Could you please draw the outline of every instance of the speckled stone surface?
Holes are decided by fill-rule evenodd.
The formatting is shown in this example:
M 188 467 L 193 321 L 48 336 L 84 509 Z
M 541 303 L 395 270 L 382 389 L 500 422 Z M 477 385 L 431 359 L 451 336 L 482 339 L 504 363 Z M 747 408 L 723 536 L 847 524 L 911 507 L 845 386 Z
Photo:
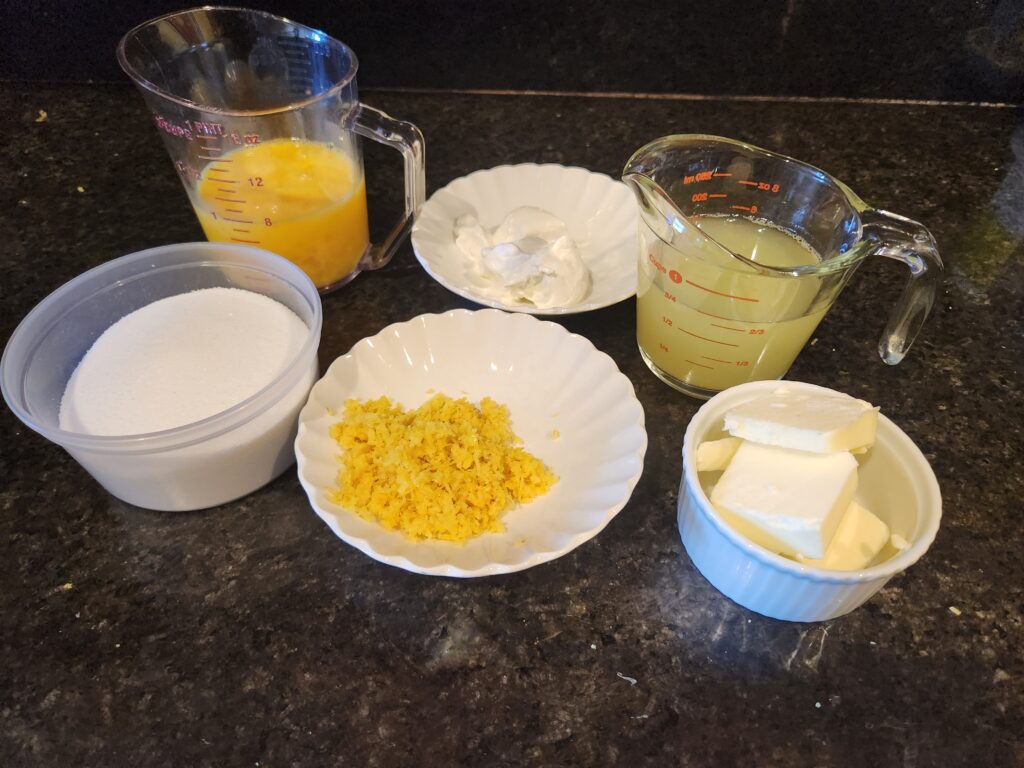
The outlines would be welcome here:
M 646 412 L 650 443 L 643 475 L 630 503 L 599 536 L 559 560 L 518 574 L 464 581 L 418 576 L 377 563 L 334 537 L 309 508 L 292 471 L 243 501 L 192 514 L 153 513 L 128 506 L 103 492 L 71 458 L 0 410 L 0 766 L 381 766 L 628 765 L 1024 766 L 1024 568 L 1022 564 L 1024 297 L 1024 143 L 1017 113 L 1008 109 L 812 103 L 644 100 L 366 93 L 366 101 L 419 124 L 427 136 L 429 191 L 474 169 L 521 161 L 566 163 L 616 175 L 633 149 L 664 133 L 706 131 L 750 140 L 827 168 L 873 204 L 928 223 L 947 261 L 948 277 L 935 313 L 904 365 L 889 369 L 876 358 L 875 342 L 903 278 L 899 265 L 879 260 L 861 268 L 789 375 L 840 389 L 877 404 L 916 441 L 932 463 L 944 495 L 944 524 L 927 556 L 853 614 L 819 625 L 788 624 L 747 612 L 718 593 L 694 569 L 680 544 L 674 519 L 682 433 L 699 404 L 670 390 L 645 369 L 635 345 L 633 302 L 559 321 L 611 355 L 632 381 Z M 45 295 L 83 270 L 130 251 L 202 236 L 139 96 L 128 88 L 0 87 L 1 337 Z M 322 365 L 389 323 L 468 304 L 429 279 L 406 244 L 391 265 L 325 298 Z M 401 176 L 397 155 L 367 151 L 373 212 L 379 228 L 397 209 Z
M 897 98 L 1021 102 L 1024 98 L 1024 6 L 1017 0 L 904 0 L 894 3 L 853 0 L 764 0 L 758 3 L 648 0 L 641 5 L 619 0 L 491 0 L 471 7 L 449 0 L 349 0 L 342 5 L 314 0 L 248 0 L 246 4 L 316 27 L 352 46 L 360 61 L 360 83 L 372 87 L 540 89 L 547 90 Z M 113 54 L 121 36 L 136 25 L 162 14 L 194 6 L 194 0 L 142 0 L 109 4 L 100 15 L 88 4 L 51 0 L 31 0 L 31 12 L 10 13 L 0 32 L 0 79 L 122 83 L 124 77 Z

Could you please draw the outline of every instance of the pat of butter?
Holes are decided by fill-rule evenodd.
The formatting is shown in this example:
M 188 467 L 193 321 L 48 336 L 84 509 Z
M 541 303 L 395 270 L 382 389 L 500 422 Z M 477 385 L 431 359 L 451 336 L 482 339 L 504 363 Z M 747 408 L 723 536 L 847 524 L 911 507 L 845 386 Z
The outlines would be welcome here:
M 731 408 L 724 416 L 725 429 L 733 436 L 768 445 L 818 453 L 829 453 L 841 451 L 863 452 L 873 444 L 877 425 L 877 410 L 868 403 L 841 393 L 825 394 L 797 393 L 781 389 L 769 395 L 755 399 Z
M 698 472 L 713 471 L 720 471 L 725 469 L 728 465 L 742 441 L 734 436 L 721 439 L 703 442 L 698 445 L 696 453 L 696 467 Z
M 744 528 L 753 528 L 761 534 L 758 538 L 739 531 L 763 546 L 785 555 L 822 558 L 853 498 L 857 485 L 857 460 L 848 452 L 824 454 L 810 453 L 743 441 L 711 493 L 711 504 L 745 522 Z
M 854 500 L 850 505 L 826 550 L 824 557 L 819 559 L 797 556 L 797 560 L 805 564 L 828 569 L 849 571 L 862 569 L 870 564 L 889 541 L 890 531 L 887 524 Z

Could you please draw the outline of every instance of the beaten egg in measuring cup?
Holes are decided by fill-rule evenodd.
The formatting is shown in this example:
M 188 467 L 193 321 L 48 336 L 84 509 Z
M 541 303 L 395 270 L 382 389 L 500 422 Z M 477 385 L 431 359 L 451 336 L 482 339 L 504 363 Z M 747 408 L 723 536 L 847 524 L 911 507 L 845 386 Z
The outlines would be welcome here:
M 365 182 L 360 164 L 344 153 L 321 143 L 289 139 L 277 139 L 234 150 L 207 166 L 198 185 L 193 205 L 207 238 L 264 248 L 287 258 L 305 271 L 319 289 L 339 282 L 356 269 L 369 244 Z

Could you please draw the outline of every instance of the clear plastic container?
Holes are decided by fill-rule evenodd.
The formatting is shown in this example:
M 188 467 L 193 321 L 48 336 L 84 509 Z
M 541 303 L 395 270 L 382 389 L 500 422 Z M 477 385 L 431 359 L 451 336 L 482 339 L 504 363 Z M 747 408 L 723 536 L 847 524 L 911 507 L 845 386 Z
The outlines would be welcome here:
M 322 307 L 317 289 L 303 271 L 282 257 L 255 248 L 218 243 L 189 243 L 158 247 L 115 259 L 74 278 L 41 301 L 16 328 L 0 359 L 0 388 L 9 407 L 25 425 L 64 448 L 109 492 L 128 503 L 155 510 L 180 511 L 207 508 L 244 496 L 282 474 L 294 461 L 293 443 L 298 415 L 318 374 L 317 352 L 322 324 Z M 100 436 L 64 431 L 59 426 L 60 403 L 68 381 L 81 359 L 104 331 L 122 317 L 152 302 L 189 291 L 217 287 L 235 287 L 263 294 L 289 307 L 306 325 L 309 333 L 297 355 L 275 379 L 249 398 L 217 414 L 188 425 L 152 433 L 122 436 Z

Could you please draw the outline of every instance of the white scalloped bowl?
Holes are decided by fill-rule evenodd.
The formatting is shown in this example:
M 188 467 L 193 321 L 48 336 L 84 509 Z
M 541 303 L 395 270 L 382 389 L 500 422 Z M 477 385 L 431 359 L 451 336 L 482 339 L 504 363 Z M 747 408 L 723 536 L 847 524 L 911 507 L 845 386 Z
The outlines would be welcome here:
M 428 314 L 389 327 L 357 343 L 347 355 L 337 358 L 313 389 L 300 417 L 295 445 L 299 478 L 315 511 L 340 538 L 381 562 L 423 574 L 469 577 L 513 572 L 555 559 L 597 535 L 626 504 L 641 474 L 647 443 L 643 411 L 628 378 L 618 370 L 613 360 L 585 339 L 552 322 L 488 309 L 479 311 L 455 310 L 440 315 Z M 411 409 L 437 393 L 478 403 L 485 395 L 509 407 L 513 428 L 526 449 L 545 462 L 560 479 L 546 495 L 505 513 L 505 532 L 483 534 L 463 544 L 440 541 L 412 541 L 328 500 L 328 491 L 337 487 L 340 449 L 328 433 L 348 398 L 371 399 L 385 395 Z
M 480 304 L 504 310 L 540 315 L 553 315 L 579 313 L 609 306 L 634 295 L 637 287 L 638 242 L 637 238 L 638 208 L 633 194 L 626 185 L 605 175 L 580 168 L 549 164 L 521 164 L 478 171 L 457 179 L 433 194 L 419 213 L 411 235 L 412 245 L 417 258 L 428 274 L 454 293 Z M 579 247 L 581 257 L 591 273 L 592 287 L 581 303 L 561 307 L 538 308 L 528 304 L 506 304 L 489 297 L 481 291 L 469 262 L 454 242 L 454 222 L 463 215 L 472 214 L 487 228 L 497 227 L 509 212 L 521 206 L 535 206 L 554 214 L 566 223 L 569 235 Z

